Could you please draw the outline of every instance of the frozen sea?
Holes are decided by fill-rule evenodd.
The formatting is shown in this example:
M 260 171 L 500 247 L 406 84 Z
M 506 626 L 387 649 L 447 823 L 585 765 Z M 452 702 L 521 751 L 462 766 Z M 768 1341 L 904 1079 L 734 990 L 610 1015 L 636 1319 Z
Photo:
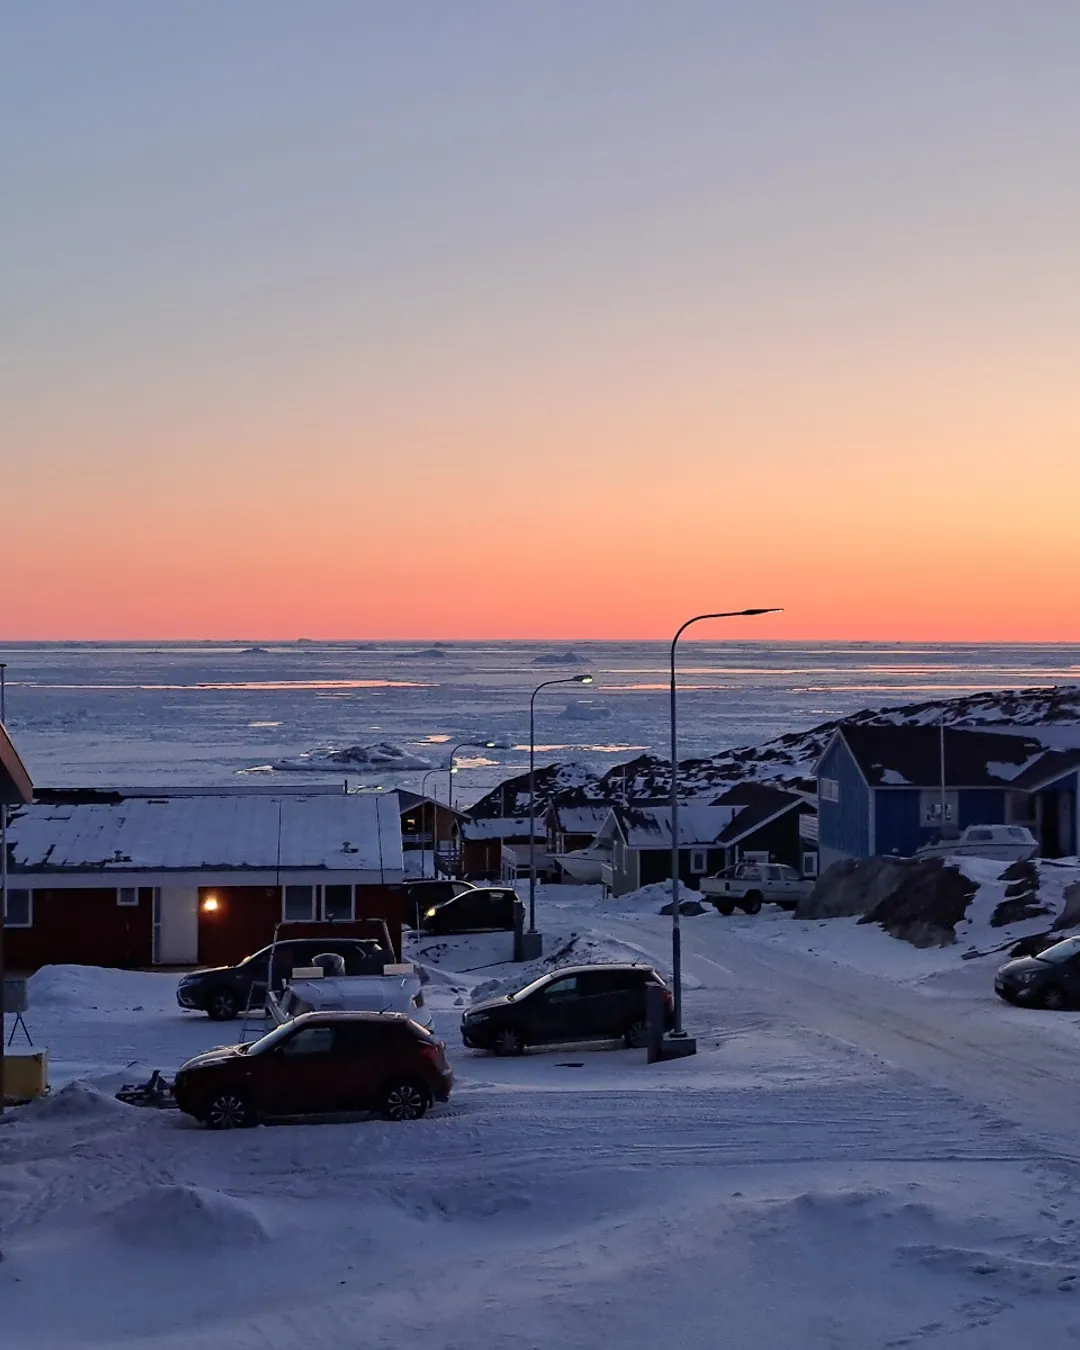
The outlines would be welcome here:
M 384 643 L 252 642 L 123 644 L 0 644 L 0 661 L 7 664 L 7 720 L 38 786 L 171 786 L 343 780 L 345 773 L 284 772 L 271 766 L 318 749 L 389 742 L 416 759 L 444 768 L 455 744 L 493 740 L 506 748 L 463 750 L 454 779 L 455 802 L 468 803 L 506 776 L 527 767 L 529 695 L 541 681 L 591 673 L 593 686 L 553 685 L 537 696 L 537 763 L 574 759 L 603 770 L 645 751 L 667 754 L 667 646 L 663 643 Z M 680 758 L 764 740 L 869 706 L 893 705 L 976 691 L 1080 682 L 1080 647 L 813 643 L 809 644 L 688 642 L 680 647 Z M 351 787 L 421 786 L 421 769 L 347 774 Z M 445 799 L 447 774 L 428 782 Z

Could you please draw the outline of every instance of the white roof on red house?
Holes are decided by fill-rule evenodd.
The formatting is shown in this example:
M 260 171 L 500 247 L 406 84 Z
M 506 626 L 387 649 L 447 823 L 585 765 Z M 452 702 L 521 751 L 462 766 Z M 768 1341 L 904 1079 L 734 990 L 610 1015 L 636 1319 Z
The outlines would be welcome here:
M 399 811 L 396 798 L 362 794 L 271 795 L 231 793 L 217 796 L 138 797 L 71 803 L 34 803 L 13 811 L 8 836 L 13 871 L 27 872 L 104 871 L 108 873 L 222 871 L 281 871 L 314 870 L 373 874 L 389 883 L 401 881 L 403 870 Z

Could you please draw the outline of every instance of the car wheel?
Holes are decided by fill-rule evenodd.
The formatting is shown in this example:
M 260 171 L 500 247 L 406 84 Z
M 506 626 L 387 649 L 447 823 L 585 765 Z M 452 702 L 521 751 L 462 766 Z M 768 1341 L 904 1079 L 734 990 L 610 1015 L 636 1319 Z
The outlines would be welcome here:
M 718 913 L 724 916 L 729 916 L 733 915 L 735 907 L 733 902 L 723 901 L 725 902 L 715 902 L 715 907 Z
M 521 1031 L 514 1027 L 507 1027 L 498 1031 L 494 1039 L 493 1047 L 496 1055 L 506 1057 L 524 1054 L 525 1041 Z
M 1042 990 L 1041 997 L 1041 1005 L 1044 1009 L 1056 1011 L 1064 1008 L 1066 1001 L 1064 991 L 1058 985 L 1049 985 Z
M 242 1091 L 226 1088 L 210 1098 L 205 1110 L 204 1118 L 210 1129 L 223 1130 L 251 1127 L 255 1122 L 255 1116 L 248 1098 Z
M 206 1001 L 206 1010 L 210 1019 L 216 1021 L 226 1021 L 235 1019 L 238 1012 L 238 999 L 236 993 L 229 989 L 212 990 Z
M 760 912 L 762 905 L 762 897 L 760 893 L 756 892 L 749 892 L 741 902 L 740 907 L 747 915 L 754 915 Z
M 420 1119 L 425 1113 L 429 1104 L 429 1097 L 425 1089 L 412 1080 L 403 1080 L 393 1083 L 387 1088 L 383 1103 L 383 1114 L 388 1120 L 401 1121 Z
M 643 1048 L 647 1045 L 648 1037 L 647 1021 L 643 1018 L 634 1021 L 626 1030 L 624 1034 L 624 1042 L 628 1048 Z

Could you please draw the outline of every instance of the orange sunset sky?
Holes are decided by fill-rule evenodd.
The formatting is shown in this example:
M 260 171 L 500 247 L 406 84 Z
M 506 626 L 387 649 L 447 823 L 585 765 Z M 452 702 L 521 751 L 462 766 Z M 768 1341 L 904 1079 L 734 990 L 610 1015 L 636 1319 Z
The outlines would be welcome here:
M 183 637 L 661 637 L 698 609 L 782 605 L 786 614 L 724 628 L 731 637 L 1080 641 L 1076 588 L 1080 551 L 1080 84 L 1075 74 L 1080 8 L 969 2 L 894 5 L 556 3 L 531 6 L 236 3 L 227 7 L 30 6 L 8 15 L 0 109 L 17 134 L 4 150 L 1 463 L 5 560 L 0 639 Z

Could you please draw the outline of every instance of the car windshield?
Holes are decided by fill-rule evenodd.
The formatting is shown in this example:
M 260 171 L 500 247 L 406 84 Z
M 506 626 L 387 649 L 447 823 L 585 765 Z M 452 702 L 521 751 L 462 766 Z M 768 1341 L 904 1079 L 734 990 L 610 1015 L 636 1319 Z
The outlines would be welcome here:
M 548 984 L 553 977 L 552 973 L 541 977 L 531 982 L 522 988 L 511 993 L 508 996 L 511 1001 L 516 1001 L 529 995 Z
M 250 1054 L 261 1054 L 273 1049 L 295 1030 L 295 1024 L 292 1020 L 276 1028 L 247 1046 L 243 1047 L 243 1052 Z
M 1051 964 L 1062 964 L 1068 962 L 1080 953 L 1080 937 L 1073 937 L 1057 943 L 1039 954 L 1037 960 Z

